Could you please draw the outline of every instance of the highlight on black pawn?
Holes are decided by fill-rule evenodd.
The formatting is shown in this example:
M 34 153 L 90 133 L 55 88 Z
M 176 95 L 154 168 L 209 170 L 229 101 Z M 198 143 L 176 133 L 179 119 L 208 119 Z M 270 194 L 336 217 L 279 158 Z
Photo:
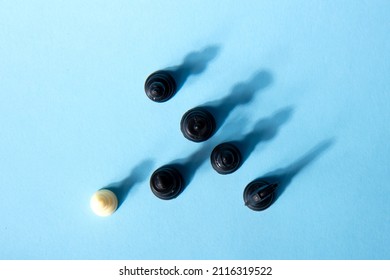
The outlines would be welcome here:
M 150 180 L 150 184 L 151 190 L 155 196 L 161 199 L 166 200 L 172 199 L 178 196 L 182 190 L 184 186 L 184 181 L 182 176 L 178 170 L 172 166 L 166 165 L 157 169 L 151 176 Z
M 218 145 L 214 148 L 211 154 L 210 159 L 212 167 L 220 174 L 229 174 L 234 172 L 240 167 L 241 163 L 241 155 L 240 151 L 234 144 L 226 142 Z
M 202 142 L 207 140 L 214 134 L 216 126 L 215 120 L 212 114 L 206 109 L 201 107 L 197 107 L 190 110 L 185 113 L 181 119 L 180 128 L 185 138 L 191 141 L 196 142 Z
M 153 73 L 146 79 L 144 87 L 146 95 L 153 101 L 161 103 L 168 100 L 176 93 L 177 87 L 176 81 L 169 71 L 160 70 Z
M 276 196 L 276 190 L 279 183 L 271 183 L 261 179 L 257 179 L 248 184 L 245 189 L 243 194 L 243 198 L 246 206 L 252 210 L 257 211 L 262 211 L 268 208 L 273 203 Z

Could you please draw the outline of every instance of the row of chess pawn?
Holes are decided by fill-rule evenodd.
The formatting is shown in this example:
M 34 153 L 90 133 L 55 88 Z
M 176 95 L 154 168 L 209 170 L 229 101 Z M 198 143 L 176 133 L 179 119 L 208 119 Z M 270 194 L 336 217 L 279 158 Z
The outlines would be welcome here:
M 202 142 L 207 140 L 214 134 L 216 127 L 216 123 L 213 114 L 204 107 L 197 107 L 188 111 L 184 114 L 180 123 L 180 128 L 185 138 L 194 142 Z M 154 171 L 150 178 L 150 186 L 151 190 L 155 196 L 161 199 L 166 200 L 172 199 L 178 196 L 184 188 L 185 182 L 181 173 L 178 168 L 173 165 L 165 165 Z M 273 203 L 278 183 L 271 183 L 261 179 L 256 179 L 248 184 L 245 189 L 243 195 L 245 205 L 251 209 L 256 211 L 260 211 L 269 207 Z M 170 99 L 176 92 L 177 88 L 177 84 L 174 77 L 170 71 L 165 70 L 161 70 L 151 74 L 146 80 L 145 85 L 145 91 L 147 96 L 152 100 L 156 102 L 164 102 Z M 229 141 L 216 146 L 211 153 L 210 159 L 212 167 L 220 174 L 229 174 L 234 172 L 241 166 L 241 153 L 238 147 Z M 108 216 L 115 212 L 118 206 L 118 200 L 116 195 L 113 191 L 106 189 L 100 189 L 92 196 L 90 204 L 93 211 L 100 216 Z

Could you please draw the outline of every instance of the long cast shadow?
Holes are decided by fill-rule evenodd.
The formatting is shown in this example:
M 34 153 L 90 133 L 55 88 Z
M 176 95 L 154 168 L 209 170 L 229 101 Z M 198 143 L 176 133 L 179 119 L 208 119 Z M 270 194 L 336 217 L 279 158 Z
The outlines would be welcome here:
M 218 54 L 220 50 L 220 45 L 210 45 L 199 51 L 194 51 L 187 54 L 180 65 L 175 66 L 167 68 L 175 79 L 177 87 L 177 91 L 179 91 L 191 75 L 198 75 L 205 71 L 208 65 Z
M 238 140 L 229 141 L 238 147 L 241 153 L 242 159 L 242 164 L 245 162 L 256 148 L 259 143 L 271 140 L 277 135 L 283 125 L 290 119 L 293 112 L 293 107 L 286 107 L 274 113 L 270 118 L 261 119 L 254 125 L 253 129 Z
M 270 140 L 275 136 L 280 128 L 290 117 L 293 110 L 290 106 L 277 112 L 269 118 L 263 119 L 256 123 L 253 130 L 237 142 L 233 141 L 228 141 L 237 145 L 241 152 L 243 159 L 247 159 L 254 150 L 259 142 Z M 202 145 L 202 146 L 186 157 L 174 161 L 168 164 L 174 167 L 182 174 L 185 184 L 185 186 L 182 191 L 189 185 L 198 170 L 206 161 L 210 159 L 211 152 L 214 147 L 219 144 L 218 139 L 212 139 L 212 140 Z
M 144 181 L 150 173 L 155 163 L 150 159 L 146 159 L 141 162 L 134 167 L 129 175 L 124 179 L 118 182 L 112 183 L 105 187 L 105 189 L 109 189 L 115 193 L 118 199 L 118 209 L 126 199 L 130 191 L 135 185 Z
M 174 167 L 182 174 L 184 181 L 184 187 L 182 193 L 188 185 L 189 185 L 197 171 L 204 163 L 210 157 L 210 153 L 213 146 L 211 143 L 206 143 L 192 153 L 188 156 L 174 161 L 169 164 Z
M 256 92 L 261 90 L 267 87 L 272 83 L 273 79 L 271 72 L 264 70 L 258 70 L 249 80 L 242 82 L 238 83 L 234 85 L 230 93 L 226 96 L 222 98 L 205 104 L 200 106 L 206 109 L 212 113 L 215 119 L 217 126 L 217 130 L 221 127 L 227 118 L 230 114 L 236 107 L 248 104 L 254 99 Z
M 278 169 L 266 174 L 259 179 L 272 183 L 278 183 L 278 186 L 276 190 L 276 195 L 275 202 L 279 198 L 290 184 L 294 177 L 298 175 L 301 172 L 317 158 L 322 154 L 329 148 L 334 144 L 334 139 L 331 138 L 324 141 L 319 144 L 312 149 L 300 158 L 288 166 L 284 168 Z

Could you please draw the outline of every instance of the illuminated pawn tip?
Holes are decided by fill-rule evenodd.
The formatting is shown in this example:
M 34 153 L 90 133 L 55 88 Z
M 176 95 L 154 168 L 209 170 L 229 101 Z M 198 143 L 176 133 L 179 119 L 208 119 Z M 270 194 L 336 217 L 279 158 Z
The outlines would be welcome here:
M 90 205 L 92 210 L 96 215 L 101 216 L 108 216 L 115 212 L 118 206 L 118 200 L 115 194 L 111 191 L 107 189 L 101 189 L 94 193 L 92 197 L 91 196 Z

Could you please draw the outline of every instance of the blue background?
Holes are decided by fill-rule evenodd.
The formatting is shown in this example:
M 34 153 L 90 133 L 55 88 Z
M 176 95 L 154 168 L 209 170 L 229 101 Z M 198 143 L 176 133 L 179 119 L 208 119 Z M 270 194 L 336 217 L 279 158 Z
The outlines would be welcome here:
M 0 259 L 390 259 L 390 128 L 390 38 L 390 1 L 55 1 L 13 1 L 0 1 L 0 187 L 1 195 L 0 228 Z M 189 109 L 204 104 L 214 106 L 221 114 L 223 125 L 209 141 L 195 144 L 185 139 L 179 129 L 180 117 Z M 150 174 L 157 168 L 171 162 L 185 163 L 192 168 L 191 180 L 182 194 L 172 201 L 159 200 L 151 193 L 148 182 Z M 154 103 L 146 97 L 143 87 L 146 78 L 151 72 L 167 67 L 186 69 L 188 76 L 179 92 L 165 104 Z M 283 177 L 285 189 L 273 205 L 264 212 L 253 212 L 243 205 L 242 192 L 250 181 L 269 174 Z M 213 147 L 225 140 L 239 140 L 247 146 L 247 156 L 241 168 L 231 175 L 219 175 L 211 167 L 208 157 Z M 89 208 L 89 199 L 96 190 L 107 186 L 116 189 L 124 200 L 115 214 L 107 218 L 96 217 Z

